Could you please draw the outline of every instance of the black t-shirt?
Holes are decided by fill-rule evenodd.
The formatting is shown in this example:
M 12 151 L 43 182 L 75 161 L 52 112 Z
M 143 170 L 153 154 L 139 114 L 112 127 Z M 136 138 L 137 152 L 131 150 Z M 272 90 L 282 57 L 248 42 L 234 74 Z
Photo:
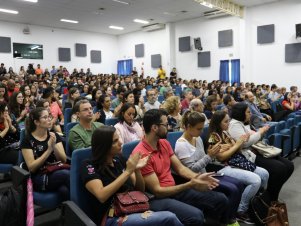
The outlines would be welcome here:
M 48 142 L 50 138 L 50 134 L 48 130 L 47 134 L 47 138 L 43 141 L 39 141 L 32 136 L 32 134 L 28 134 L 26 135 L 24 140 L 21 143 L 21 149 L 31 149 L 33 152 L 34 158 L 36 159 L 40 157 L 48 148 Z M 57 161 L 56 157 L 55 156 L 53 151 L 49 156 L 45 162 L 46 163 L 47 162 L 52 163 Z M 54 133 L 56 137 L 56 144 L 62 142 L 61 138 L 60 137 L 57 133 Z M 43 168 L 44 165 L 40 167 Z
M 81 172 L 80 170 L 82 180 L 84 185 L 90 181 L 96 179 L 98 179 L 102 181 L 104 187 L 108 185 L 113 182 L 116 178 L 122 174 L 126 167 L 126 163 L 125 159 L 121 156 L 117 156 L 113 158 L 114 163 L 114 167 L 110 166 L 109 165 L 108 170 L 104 170 L 104 172 L 100 172 L 92 163 L 91 160 L 84 160 L 81 166 Z M 110 207 L 113 199 L 112 195 L 105 203 L 95 202 L 91 209 L 93 209 L 94 213 L 92 214 L 95 216 L 93 220 L 97 223 L 100 223 L 101 217 Z M 133 190 L 134 187 L 131 180 L 130 181 L 130 177 L 125 183 L 116 193 L 128 191 L 129 190 Z M 108 172 L 110 171 L 111 173 Z

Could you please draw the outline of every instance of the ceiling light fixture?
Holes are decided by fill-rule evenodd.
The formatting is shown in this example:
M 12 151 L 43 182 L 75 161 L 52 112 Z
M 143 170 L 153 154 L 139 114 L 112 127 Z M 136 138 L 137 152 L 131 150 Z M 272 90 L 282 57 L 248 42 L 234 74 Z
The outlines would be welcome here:
M 229 14 L 233 16 L 243 17 L 243 10 L 244 12 L 243 6 L 236 4 L 229 0 L 195 0 L 193 1 L 197 2 L 202 5 L 210 8 L 214 8 L 219 10 L 225 13 Z
M 112 25 L 108 27 L 111 29 L 121 30 L 125 30 L 124 29 L 123 27 L 115 26 Z
M 74 24 L 80 23 L 78 21 L 66 19 L 62 19 L 59 21 L 63 22 L 72 23 L 76 23 Z
M 112 1 L 123 4 L 127 5 L 131 4 L 130 3 L 119 0 L 112 0 Z
M 22 0 L 28 2 L 37 3 L 39 1 L 37 0 Z
M 212 4 L 205 1 L 204 1 L 200 3 L 201 5 L 211 8 L 213 8 L 213 5 Z
M 148 24 L 149 24 L 149 21 L 138 19 L 134 19 L 133 21 L 137 23 Z
M 18 11 L 6 9 L 0 8 L 0 12 L 8 13 L 13 14 L 18 14 L 19 12 Z

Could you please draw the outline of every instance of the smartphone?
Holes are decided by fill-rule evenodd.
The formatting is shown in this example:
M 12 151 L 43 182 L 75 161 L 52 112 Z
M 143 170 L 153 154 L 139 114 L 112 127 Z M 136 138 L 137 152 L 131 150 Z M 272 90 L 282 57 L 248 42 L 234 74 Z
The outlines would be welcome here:
M 224 173 L 220 173 L 218 172 L 212 175 L 215 177 L 223 177 L 224 175 Z

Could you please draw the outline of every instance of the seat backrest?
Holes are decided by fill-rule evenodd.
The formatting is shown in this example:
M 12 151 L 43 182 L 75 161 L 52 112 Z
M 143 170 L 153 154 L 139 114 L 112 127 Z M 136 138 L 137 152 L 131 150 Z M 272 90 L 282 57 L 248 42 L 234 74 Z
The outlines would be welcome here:
M 79 123 L 77 122 L 71 122 L 67 124 L 66 127 L 65 133 L 66 137 L 66 148 L 65 146 L 67 156 L 71 156 L 71 152 L 69 144 L 69 133 L 72 128 Z
M 105 120 L 105 125 L 112 126 L 116 125 L 119 121 L 119 119 L 117 118 L 110 118 Z
M 288 118 L 286 121 L 286 128 L 289 129 L 293 127 L 294 125 L 294 118 Z
M 275 131 L 277 133 L 279 133 L 280 130 L 285 129 L 286 122 L 285 121 L 281 121 L 279 122 L 278 123 L 276 126 Z
M 276 125 L 277 124 L 274 124 L 270 125 L 270 126 L 269 130 L 265 133 L 264 137 L 266 138 L 264 139 L 268 139 L 271 135 L 275 133 Z
M 64 111 L 64 129 L 66 135 L 67 124 L 71 122 L 72 110 L 72 108 L 66 108 Z
M 70 179 L 70 199 L 75 203 L 92 219 L 96 216 L 93 216 L 94 211 L 92 208 L 94 205 L 91 204 L 98 202 L 98 201 L 85 187 L 81 179 L 81 172 L 80 174 L 81 167 L 83 160 L 88 159 L 91 157 L 91 148 L 86 148 L 82 149 L 79 149 L 75 150 L 72 154 L 71 162 Z
M 181 131 L 178 131 L 174 132 L 168 132 L 167 137 L 167 139 L 171 146 L 174 151 L 175 149 L 175 145 L 177 140 L 182 136 L 183 132 Z
M 164 100 L 164 96 L 163 95 L 159 95 L 158 98 L 158 100 L 161 104 Z
M 134 141 L 127 143 L 122 146 L 122 155 L 127 159 L 128 159 L 134 149 L 138 144 L 141 141 L 137 140 L 135 141 Z

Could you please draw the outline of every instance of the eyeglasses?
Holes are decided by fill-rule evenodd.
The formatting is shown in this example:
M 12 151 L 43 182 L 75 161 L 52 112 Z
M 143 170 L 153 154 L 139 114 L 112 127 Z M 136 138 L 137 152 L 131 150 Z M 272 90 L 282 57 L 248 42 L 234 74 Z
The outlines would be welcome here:
M 46 115 L 39 118 L 41 119 L 48 120 L 46 119 L 51 120 L 53 119 L 53 116 L 51 115 L 46 116 L 48 115 Z
M 168 128 L 168 124 L 161 123 L 156 125 L 161 125 L 165 127 L 166 128 Z

